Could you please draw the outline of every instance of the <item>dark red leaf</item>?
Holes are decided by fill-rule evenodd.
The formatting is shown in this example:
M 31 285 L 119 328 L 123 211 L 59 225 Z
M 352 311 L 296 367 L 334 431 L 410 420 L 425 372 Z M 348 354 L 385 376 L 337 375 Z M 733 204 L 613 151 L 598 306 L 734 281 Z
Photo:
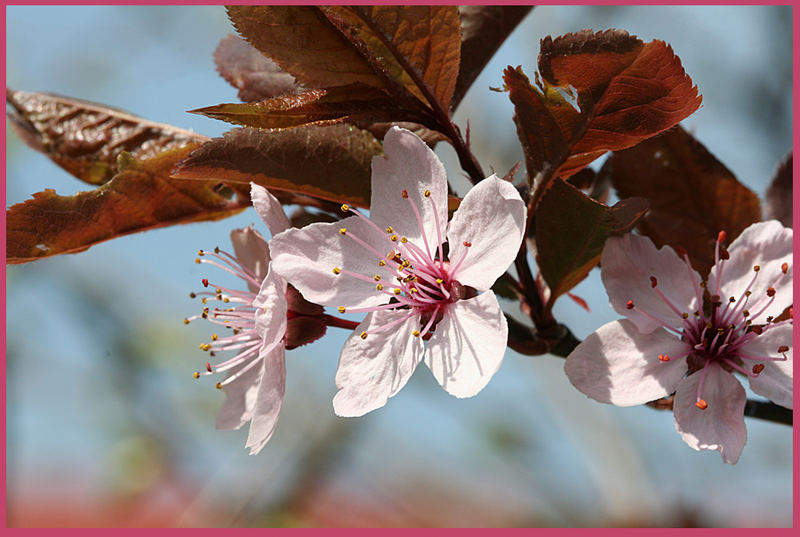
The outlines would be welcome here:
M 166 151 L 209 139 L 204 136 L 167 125 L 151 122 L 118 109 L 95 103 L 47 93 L 35 93 L 7 90 L 7 101 L 12 107 L 8 114 L 12 126 L 23 141 L 32 148 L 43 153 L 64 169 L 81 180 L 94 185 L 103 184 L 113 177 L 117 169 L 117 157 L 123 153 L 129 153 L 136 159 L 146 160 Z
M 229 35 L 221 41 L 214 53 L 214 58 L 217 70 L 231 85 L 238 89 L 241 100 L 247 102 L 259 101 L 273 97 L 301 92 L 304 88 L 295 81 L 294 77 L 280 68 L 277 63 L 264 55 L 244 40 L 237 36 Z
M 598 263 L 606 240 L 609 236 L 622 234 L 631 230 L 647 211 L 647 201 L 641 198 L 625 199 L 610 207 L 596 201 L 562 180 L 555 180 L 543 199 L 534 217 L 537 254 L 537 261 L 542 275 L 551 291 L 546 308 L 550 309 L 557 298 L 571 289 L 586 277 L 591 269 Z
M 123 235 L 176 224 L 224 218 L 250 205 L 249 197 L 245 196 L 232 200 L 218 193 L 217 183 L 173 181 L 167 177 L 175 164 L 185 157 L 197 144 L 183 148 L 169 150 L 147 160 L 136 160 L 126 153 L 120 155 L 119 171 L 111 180 L 94 190 L 71 196 L 61 196 L 50 190 L 34 194 L 33 199 L 11 206 L 7 212 L 7 263 L 23 263 L 59 254 L 80 252 L 97 243 Z
M 734 175 L 701 144 L 682 128 L 676 128 L 629 149 L 613 153 L 599 174 L 612 182 L 620 197 L 641 196 L 650 200 L 650 210 L 638 227 L 641 232 L 650 237 L 657 246 L 668 245 L 686 249 L 694 266 L 703 276 L 707 275 L 713 263 L 714 243 L 720 230 L 725 230 L 730 243 L 745 227 L 761 219 L 759 198 L 752 191 L 737 181 Z

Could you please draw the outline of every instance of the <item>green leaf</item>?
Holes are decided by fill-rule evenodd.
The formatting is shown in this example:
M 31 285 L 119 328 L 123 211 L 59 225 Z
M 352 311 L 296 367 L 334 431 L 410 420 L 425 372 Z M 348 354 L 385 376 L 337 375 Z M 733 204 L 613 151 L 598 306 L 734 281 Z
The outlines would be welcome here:
M 247 195 L 232 200 L 219 193 L 221 186 L 213 182 L 179 182 L 168 179 L 169 171 L 198 144 L 170 150 L 145 160 L 136 159 L 125 153 L 120 154 L 120 170 L 111 180 L 94 190 L 70 196 L 60 196 L 50 189 L 34 194 L 34 198 L 8 208 L 6 219 L 7 247 L 7 263 L 24 263 L 59 254 L 80 252 L 95 244 L 123 235 L 176 224 L 224 218 L 250 205 Z
M 146 160 L 166 151 L 209 139 L 204 136 L 167 125 L 151 122 L 118 109 L 86 101 L 40 92 L 35 93 L 7 90 L 7 101 L 12 107 L 8 114 L 12 126 L 19 137 L 32 148 L 45 154 L 57 164 L 82 181 L 95 185 L 104 184 L 116 174 L 118 156 L 126 152 L 136 159 Z
M 292 129 L 267 131 L 248 128 L 235 129 L 204 144 L 181 163 L 173 173 L 173 177 L 183 179 L 214 180 L 229 183 L 248 183 L 252 181 L 269 189 L 287 191 L 360 207 L 368 207 L 370 196 L 370 169 L 372 157 L 382 152 L 381 146 L 370 133 L 345 124 L 326 126 L 305 126 Z
M 631 230 L 647 211 L 647 201 L 641 198 L 625 199 L 610 207 L 596 201 L 584 194 L 578 189 L 561 180 L 555 180 L 545 195 L 535 215 L 537 261 L 542 275 L 550 290 L 550 296 L 546 308 L 550 310 L 556 298 L 570 290 L 587 276 L 589 272 L 599 261 L 606 239 L 610 236 L 622 234 Z
M 603 180 L 610 180 L 620 197 L 641 196 L 650 200 L 650 211 L 637 228 L 653 240 L 657 247 L 668 245 L 686 249 L 695 269 L 705 277 L 714 263 L 714 245 L 719 231 L 724 229 L 730 242 L 749 225 L 761 219 L 760 203 L 757 195 L 736 180 L 734 175 L 699 142 L 679 126 L 669 131 L 627 150 L 613 153 L 599 172 Z

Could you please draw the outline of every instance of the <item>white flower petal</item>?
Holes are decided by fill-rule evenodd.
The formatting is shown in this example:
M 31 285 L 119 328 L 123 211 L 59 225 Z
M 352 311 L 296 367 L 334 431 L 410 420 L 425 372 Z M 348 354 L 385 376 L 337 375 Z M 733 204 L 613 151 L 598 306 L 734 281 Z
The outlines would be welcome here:
M 279 201 L 265 188 L 254 183 L 251 183 L 251 198 L 254 208 L 266 225 L 270 232 L 273 236 L 291 227 L 290 223 Z
M 461 398 L 474 396 L 483 389 L 501 365 L 506 350 L 508 329 L 506 320 L 493 291 L 487 291 L 476 297 L 466 300 L 460 300 L 450 305 L 437 325 L 429 341 L 425 361 L 440 385 L 451 395 Z
M 267 243 L 263 236 L 251 226 L 231 231 L 231 240 L 233 245 L 235 256 L 242 265 L 253 273 L 258 281 L 262 281 L 267 273 L 270 259 L 269 250 Z M 248 288 L 254 293 L 258 291 L 258 286 L 251 282 L 247 282 Z
M 517 191 L 512 184 L 493 175 L 480 182 L 469 191 L 454 214 L 447 233 L 451 266 L 467 255 L 454 277 L 462 284 L 471 286 L 479 290 L 488 290 L 496 279 L 506 271 L 518 253 L 524 232 L 526 217 L 526 208 Z M 465 241 L 471 244 L 470 248 L 464 245 Z
M 344 274 L 334 275 L 334 267 L 363 275 L 369 278 L 379 273 L 388 278 L 392 270 L 390 262 L 382 269 L 378 264 L 380 259 L 384 259 L 394 244 L 359 216 L 352 216 L 335 223 L 315 223 L 299 229 L 290 229 L 274 237 L 270 242 L 272 258 L 272 269 L 299 290 L 306 300 L 317 304 L 335 307 L 342 306 L 351 308 L 373 306 L 388 302 L 389 296 L 376 291 L 375 284 Z M 353 238 L 340 234 L 343 227 L 348 233 L 370 244 L 380 256 L 361 245 Z
M 747 308 L 751 313 L 750 319 L 757 324 L 770 315 L 777 317 L 787 307 L 793 304 L 792 268 L 793 264 L 792 253 L 793 231 L 776 220 L 754 223 L 744 230 L 731 244 L 729 249 L 730 259 L 724 261 L 722 272 L 720 293 L 723 303 L 732 295 L 737 301 L 755 276 L 754 266 L 758 265 L 760 269 L 754 283 L 750 289 L 752 294 L 747 303 Z M 776 291 L 774 300 L 768 309 L 761 315 L 756 315 L 766 304 L 766 291 L 771 285 Z M 708 289 L 713 294 L 716 289 L 719 267 L 715 265 L 712 269 L 708 281 Z M 784 263 L 788 264 L 788 272 L 783 274 L 780 267 Z M 756 302 L 763 299 L 762 306 L 757 306 Z
M 224 385 L 225 399 L 216 417 L 216 428 L 224 430 L 237 429 L 251 419 L 257 398 L 260 381 L 264 369 L 263 364 L 254 366 L 230 384 Z M 237 373 L 249 364 L 248 362 L 230 370 L 228 377 Z
M 287 313 L 288 307 L 286 297 L 286 289 L 287 285 L 284 279 L 277 275 L 274 271 L 270 271 L 264 279 L 257 295 L 252 304 L 257 308 L 255 315 L 256 329 L 265 347 L 276 345 L 283 346 L 282 341 L 286 329 Z
M 419 328 L 419 316 L 415 315 L 401 323 L 381 332 L 369 333 L 366 339 L 359 337 L 362 331 L 371 331 L 403 317 L 409 314 L 408 310 L 384 310 L 370 313 L 346 341 L 341 353 L 336 378 L 336 385 L 339 390 L 333 400 L 334 411 L 338 416 L 356 417 L 381 407 L 405 385 L 421 359 L 424 349 L 421 338 L 412 336 L 412 331 Z
M 681 382 L 677 389 L 674 401 L 674 419 L 676 429 L 688 445 L 696 450 L 718 450 L 725 463 L 734 464 L 738 461 L 747 437 L 744 419 L 744 409 L 746 401 L 746 392 L 737 379 L 719 366 L 713 363 L 708 366 L 702 388 L 702 398 L 709 405 L 704 411 L 696 406 L 698 384 L 702 376 L 702 370 L 694 373 Z
M 250 451 L 251 456 L 257 454 L 270 439 L 274 431 L 284 399 L 286 371 L 285 366 L 285 350 L 281 344 L 267 348 L 262 348 L 258 359 L 264 362 L 263 370 L 253 410 L 246 446 Z
M 744 360 L 745 366 L 749 368 L 756 363 L 761 363 L 765 366 L 757 378 L 750 378 L 751 389 L 755 392 L 786 408 L 793 408 L 793 342 L 793 325 L 783 325 L 769 328 L 740 350 L 743 354 L 755 356 L 765 356 L 780 357 L 784 354 L 789 358 L 784 361 L 768 361 L 758 362 L 750 360 Z M 790 349 L 785 353 L 778 353 L 777 349 L 784 345 Z
M 677 357 L 686 352 L 688 345 L 661 328 L 647 334 L 640 333 L 632 321 L 622 319 L 604 325 L 578 345 L 566 359 L 564 369 L 570 381 L 577 389 L 597 401 L 623 406 L 639 405 L 668 395 L 674 391 L 686 372 L 686 358 L 674 358 L 666 362 L 659 360 L 659 354 Z
M 421 230 L 410 201 L 415 203 L 420 214 L 432 256 L 436 247 L 437 227 L 431 205 L 435 204 L 438 217 L 439 230 L 443 241 L 447 223 L 447 176 L 443 165 L 433 151 L 418 137 L 407 130 L 393 126 L 385 135 L 383 143 L 384 156 L 373 157 L 372 168 L 370 217 L 379 226 L 383 228 L 391 226 L 399 235 L 407 237 L 411 242 L 424 249 Z M 407 190 L 409 199 L 402 198 L 402 190 Z M 423 196 L 426 190 L 430 191 L 430 197 Z
M 628 310 L 625 305 L 631 299 L 635 306 L 660 319 L 672 327 L 679 329 L 682 325 L 682 319 L 659 296 L 651 286 L 650 276 L 656 277 L 658 289 L 675 307 L 679 312 L 693 313 L 698 307 L 696 296 L 691 277 L 699 284 L 701 279 L 698 274 L 687 266 L 670 247 L 656 248 L 649 238 L 628 233 L 621 237 L 610 237 L 606 242 L 601 258 L 601 276 L 613 309 L 636 324 L 637 328 L 643 332 L 651 332 L 662 324 L 634 310 Z

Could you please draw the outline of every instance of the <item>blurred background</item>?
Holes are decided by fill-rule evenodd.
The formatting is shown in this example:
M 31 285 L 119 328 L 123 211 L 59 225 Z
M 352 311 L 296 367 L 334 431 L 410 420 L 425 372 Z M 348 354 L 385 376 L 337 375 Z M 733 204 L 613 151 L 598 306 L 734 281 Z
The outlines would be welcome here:
M 338 350 L 347 333 L 333 328 L 322 341 L 287 353 L 287 396 L 275 436 L 257 457 L 244 450 L 246 431 L 215 431 L 213 422 L 224 395 L 214 388 L 215 378 L 191 379 L 207 358 L 197 347 L 213 330 L 201 321 L 184 327 L 183 318 L 199 312 L 189 295 L 215 269 L 194 264 L 196 249 L 228 246 L 230 229 L 251 224 L 266 232 L 254 211 L 224 221 L 179 226 L 116 239 L 80 253 L 7 268 L 6 385 L 7 417 L 7 520 L 9 526 L 786 526 L 792 525 L 792 428 L 747 418 L 748 443 L 737 466 L 724 465 L 716 452 L 694 452 L 675 433 L 671 414 L 644 407 L 618 408 L 593 402 L 572 388 L 562 371 L 563 360 L 552 356 L 524 357 L 510 350 L 489 386 L 473 399 L 458 400 L 444 393 L 424 366 L 386 407 L 358 419 L 336 418 L 331 407 Z M 522 157 L 507 95 L 487 90 L 502 85 L 502 68 L 520 64 L 532 77 L 541 38 L 583 29 L 623 28 L 645 40 L 660 39 L 670 43 L 703 95 L 703 107 L 683 124 L 744 183 L 762 197 L 776 167 L 792 147 L 792 14 L 790 6 L 622 7 L 541 6 L 531 11 L 476 81 L 455 116 L 462 129 L 470 122 L 473 148 L 484 169 L 504 173 Z M 235 90 L 216 74 L 211 54 L 222 37 L 233 32 L 222 7 L 99 7 L 7 6 L 6 10 L 7 86 L 18 90 L 49 91 L 120 107 L 145 118 L 217 136 L 229 128 L 223 123 L 184 112 L 198 107 L 238 101 Z M 6 194 L 8 207 L 48 187 L 69 195 L 87 187 L 7 133 Z M 581 338 L 615 317 L 595 270 L 574 292 L 589 302 L 591 314 L 564 297 L 555 314 Z M 451 150 L 439 148 L 451 178 L 461 174 Z

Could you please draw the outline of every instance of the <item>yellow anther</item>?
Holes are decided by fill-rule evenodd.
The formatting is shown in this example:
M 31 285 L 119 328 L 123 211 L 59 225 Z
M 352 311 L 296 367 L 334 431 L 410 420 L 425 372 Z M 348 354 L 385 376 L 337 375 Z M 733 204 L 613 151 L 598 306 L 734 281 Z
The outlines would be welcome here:
M 431 191 L 429 190 L 425 190 L 424 192 L 424 196 L 426 197 L 430 197 L 431 193 Z
M 198 379 L 200 375 L 200 373 L 196 371 L 193 374 L 193 378 Z
M 689 314 L 685 312 L 684 311 L 681 315 L 683 319 L 688 319 L 689 315 Z
M 401 289 L 399 288 L 394 288 L 394 294 L 396 295 L 400 295 L 401 293 Z
M 344 314 L 346 312 L 346 308 L 344 306 L 340 306 L 339 305 L 338 310 L 340 314 Z
M 386 265 L 386 262 L 382 259 L 381 259 L 378 264 L 378 265 L 382 267 Z
M 405 267 L 409 267 L 411 264 L 411 262 L 410 261 L 406 259 L 407 260 L 403 260 L 401 264 Z
M 707 283 L 705 282 L 707 281 L 701 281 L 700 284 L 699 284 L 701 288 L 706 288 Z
M 386 254 L 387 259 L 391 260 L 395 258 L 396 254 L 394 251 L 395 250 L 393 250 Z
M 212 334 L 211 339 L 213 341 L 217 341 L 218 339 L 218 335 L 216 334 Z
M 413 293 L 411 294 L 418 292 L 417 288 L 413 287 L 411 288 L 410 289 L 410 293 Z
M 394 234 L 390 237 L 390 240 L 394 242 L 398 240 L 398 235 Z
M 344 227 L 339 229 L 339 233 L 342 235 L 345 235 L 347 231 L 348 230 Z
M 367 333 L 366 331 L 362 331 L 360 335 L 361 339 L 366 339 L 367 337 Z
M 332 271 L 335 275 L 339 275 L 341 273 L 341 269 L 338 267 L 334 267 Z
M 380 283 L 376 285 L 376 290 L 380 291 L 384 289 L 384 286 Z
M 377 274 L 372 278 L 376 281 L 376 282 L 381 280 L 381 276 Z
M 407 243 L 408 241 L 409 240 L 405 237 L 401 237 L 400 242 L 403 243 Z
M 391 234 L 395 231 L 394 230 L 392 226 L 390 226 L 385 229 L 385 230 L 387 234 Z
M 190 320 L 188 318 L 184 318 L 184 321 L 183 321 L 185 325 L 186 325 L 190 324 Z
M 224 303 L 228 303 L 230 302 L 229 298 L 225 297 L 223 300 Z
M 742 313 L 744 317 L 748 317 L 750 313 L 749 312 L 749 311 L 745 309 L 745 310 L 742 311 Z
M 216 384 L 216 388 L 218 389 L 222 389 L 222 385 L 221 382 L 217 382 Z
M 412 333 L 414 337 L 419 337 L 420 333 L 420 331 L 418 330 L 413 330 Z
M 200 349 L 204 351 L 208 351 L 211 349 L 211 345 L 207 343 L 204 343 L 200 344 Z
M 205 255 L 204 254 L 205 252 L 201 249 L 199 250 L 198 251 L 197 255 L 201 257 Z
M 443 284 L 444 279 L 438 278 L 435 280 L 437 284 Z
M 205 297 L 204 296 L 201 300 L 202 303 L 205 304 L 207 303 L 207 298 Z
M 342 204 L 341 206 L 341 210 L 344 212 L 348 212 L 350 210 L 350 206 L 347 204 Z
M 196 258 L 195 261 L 195 263 L 200 264 L 201 262 L 202 261 L 198 258 Z
M 206 307 L 203 309 L 203 313 L 207 315 L 209 313 L 209 309 L 210 308 Z

